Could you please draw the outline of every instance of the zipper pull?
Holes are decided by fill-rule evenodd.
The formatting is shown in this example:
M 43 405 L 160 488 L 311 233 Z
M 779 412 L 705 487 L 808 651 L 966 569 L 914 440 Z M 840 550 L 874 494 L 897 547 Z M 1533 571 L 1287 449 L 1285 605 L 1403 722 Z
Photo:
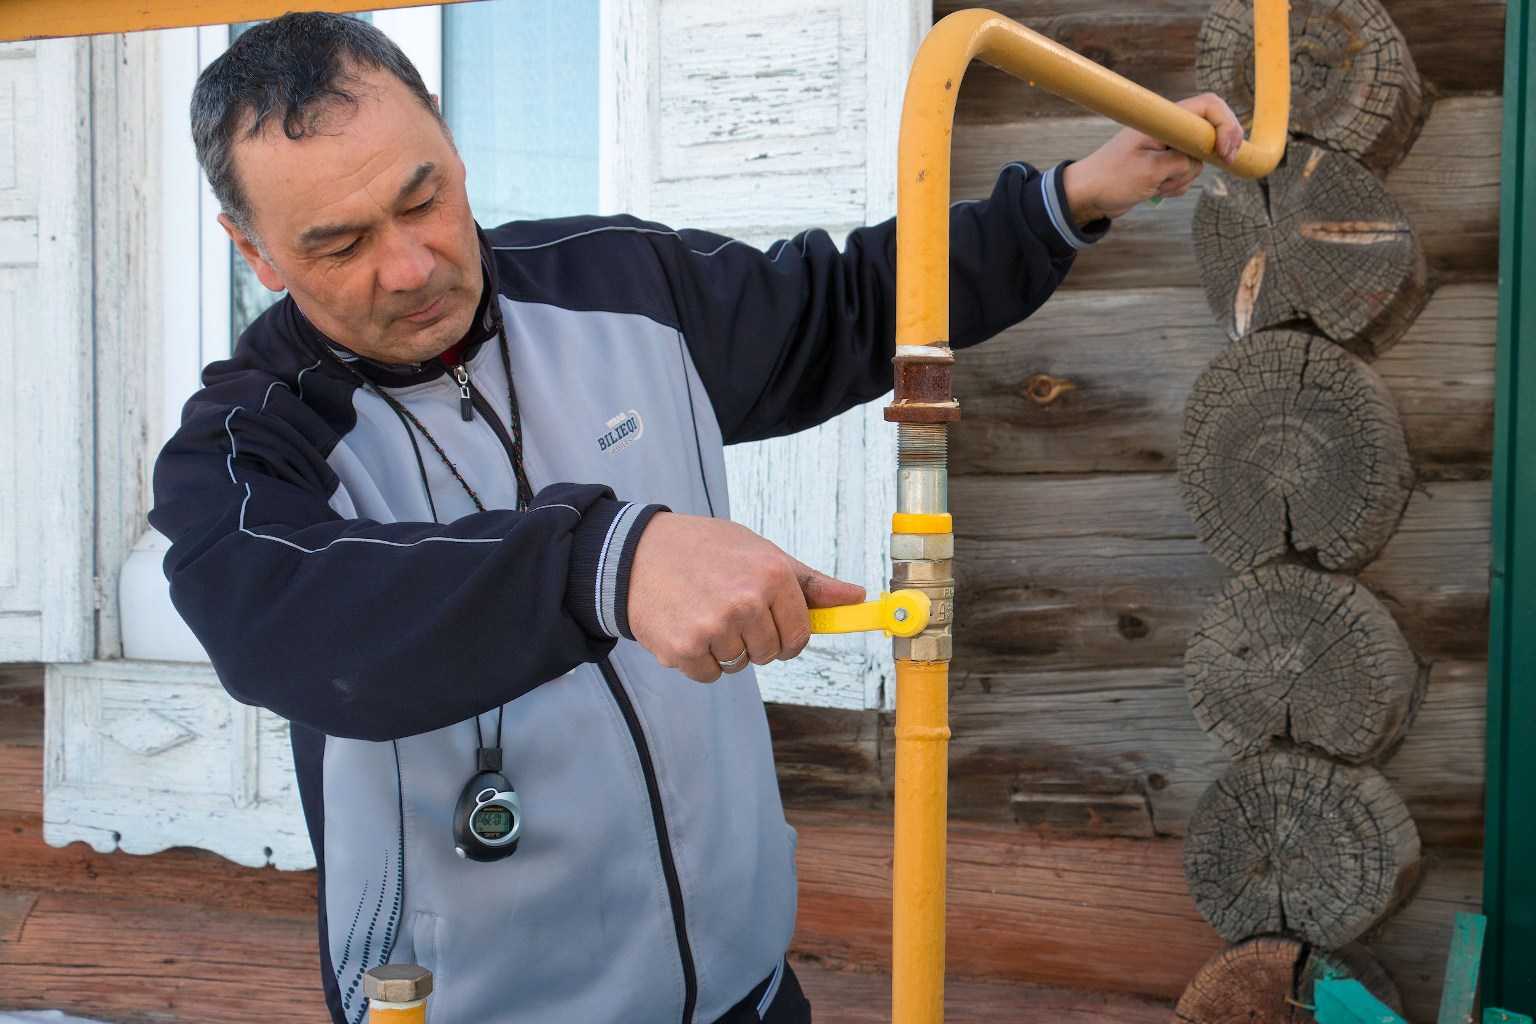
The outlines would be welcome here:
M 460 404 L 461 418 L 466 422 L 473 420 L 473 405 L 470 387 L 470 378 L 465 364 L 461 363 L 451 368 L 453 375 L 459 386 L 460 394 Z

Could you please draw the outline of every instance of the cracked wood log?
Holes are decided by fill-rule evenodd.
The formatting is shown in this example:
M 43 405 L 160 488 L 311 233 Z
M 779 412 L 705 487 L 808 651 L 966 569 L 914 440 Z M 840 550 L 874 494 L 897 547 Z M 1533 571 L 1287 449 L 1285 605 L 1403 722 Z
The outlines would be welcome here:
M 988 343 L 966 351 L 954 368 L 955 391 L 964 401 L 964 418 L 950 429 L 950 468 L 954 477 L 983 474 L 1124 472 L 1173 469 L 1189 390 L 1208 364 L 1231 344 L 1212 319 L 1200 288 L 1060 292 L 1027 320 Z M 1491 283 L 1439 287 L 1408 333 L 1372 366 L 1392 390 L 1418 480 L 1487 478 L 1491 471 L 1497 288 Z
M 1286 565 L 1260 569 L 1234 578 L 1203 618 L 1186 654 L 1187 686 L 1195 719 L 1236 757 L 1259 752 L 1276 739 L 1298 743 L 1351 762 L 1371 761 L 1394 746 L 1403 737 L 1423 690 L 1419 665 L 1391 616 L 1369 590 L 1353 580 Z
M 1181 498 L 1178 477 L 1166 473 L 1064 474 L 953 477 L 950 488 L 954 507 L 967 510 L 957 521 L 958 619 L 968 625 L 956 638 L 956 664 L 978 671 L 1182 667 L 1190 636 L 1233 574 L 1203 546 Z M 1491 486 L 1488 481 L 1438 483 L 1415 489 L 1393 538 L 1358 577 L 1390 611 L 1413 651 L 1422 658 L 1480 660 L 1487 654 Z
M 1321 338 L 1295 331 L 1271 331 L 1245 338 L 1217 357 L 1196 383 L 1188 400 L 1178 462 L 1185 503 L 1202 541 L 1215 557 L 1238 572 L 1293 555 L 1313 559 L 1331 571 L 1366 565 L 1392 536 L 1412 488 L 1412 467 L 1390 391 L 1378 375 L 1358 359 Z
M 1237 944 L 1214 957 L 1198 972 L 1175 1007 L 1176 1024 L 1314 1024 L 1315 1017 L 1306 1009 L 1314 1004 L 1313 989 L 1319 978 L 1354 978 L 1390 1007 L 1402 1012 L 1400 992 L 1379 962 L 1363 947 L 1354 944 L 1335 952 L 1322 951 L 1288 938 L 1264 937 Z
M 1406 41 L 1385 9 L 1375 0 L 1294 0 L 1290 5 L 1292 103 L 1290 117 L 1291 136 L 1315 141 L 1358 160 L 1380 174 L 1398 163 L 1414 142 L 1424 119 L 1423 89 Z M 1254 99 L 1253 13 L 1250 0 L 1216 0 L 1202 24 L 1197 45 L 1196 78 L 1199 89 L 1221 95 L 1245 122 L 1251 119 Z
M 1411 223 L 1377 178 L 1351 159 L 1315 146 L 1293 143 L 1280 167 L 1264 181 L 1250 182 L 1215 173 L 1204 187 L 1194 215 L 1193 232 L 1200 273 L 1212 311 L 1231 339 L 1300 320 L 1309 321 L 1335 342 L 1366 356 L 1382 353 L 1407 330 L 1428 299 L 1427 264 Z
M 1202 798 L 1193 813 L 1185 843 L 1184 863 L 1191 894 L 1203 916 L 1225 938 L 1233 942 L 1264 934 L 1287 934 L 1327 948 L 1337 948 L 1354 940 L 1385 917 L 1407 896 L 1418 876 L 1420 837 L 1406 806 L 1379 772 L 1367 766 L 1341 765 L 1321 757 L 1290 751 L 1274 751 L 1239 760 Z

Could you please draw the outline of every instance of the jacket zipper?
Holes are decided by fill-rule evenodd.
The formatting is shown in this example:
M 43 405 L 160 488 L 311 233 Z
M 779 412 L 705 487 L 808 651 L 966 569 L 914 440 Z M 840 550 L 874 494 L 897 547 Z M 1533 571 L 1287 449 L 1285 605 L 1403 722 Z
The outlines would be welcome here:
M 685 996 L 682 1024 L 691 1024 L 697 998 L 697 983 L 696 970 L 687 933 L 681 887 L 672 850 L 655 769 L 643 731 L 633 705 L 609 659 L 605 658 L 598 663 L 608 687 L 626 722 L 641 765 L 647 789 L 664 876 L 670 902 L 678 949 L 684 976 Z
M 682 1024 L 691 1024 L 697 1000 L 697 982 L 696 969 L 687 932 L 681 886 L 673 854 L 656 772 L 640 722 L 630 699 L 610 661 L 605 658 L 597 664 L 626 723 L 643 772 L 669 900 L 685 985 L 685 1000 Z M 507 430 L 494 410 L 470 381 L 468 371 L 462 363 L 452 369 L 460 388 L 461 414 L 465 420 L 472 419 L 471 409 L 479 411 L 503 445 L 509 461 L 513 461 L 513 445 Z
M 514 446 L 511 436 L 499 416 L 472 382 L 466 365 L 462 363 L 449 368 L 459 388 L 461 417 L 466 423 L 473 420 L 475 411 L 479 411 L 491 428 L 503 447 L 510 464 L 515 468 Z
M 469 423 L 473 418 L 474 402 L 470 376 L 466 365 L 462 362 L 449 368 L 459 388 L 460 398 L 460 411 L 462 420 Z

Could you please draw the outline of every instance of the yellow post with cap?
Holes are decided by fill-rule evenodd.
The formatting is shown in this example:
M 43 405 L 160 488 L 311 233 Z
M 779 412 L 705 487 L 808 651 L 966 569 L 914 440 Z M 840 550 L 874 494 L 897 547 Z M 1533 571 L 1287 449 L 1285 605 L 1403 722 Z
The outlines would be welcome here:
M 433 989 L 433 976 L 429 970 L 414 964 L 386 964 L 371 969 L 365 973 L 363 981 L 364 996 L 369 1000 L 369 1024 L 427 1024 L 427 1000 Z

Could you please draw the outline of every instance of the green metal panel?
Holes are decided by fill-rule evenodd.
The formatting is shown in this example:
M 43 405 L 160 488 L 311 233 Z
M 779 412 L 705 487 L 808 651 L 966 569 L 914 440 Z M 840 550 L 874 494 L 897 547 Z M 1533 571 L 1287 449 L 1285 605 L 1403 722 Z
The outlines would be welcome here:
M 1350 979 L 1326 978 L 1318 981 L 1314 989 L 1315 1007 L 1313 1013 L 1318 1024 L 1408 1024 L 1404 1020 L 1372 995 L 1358 980 Z
M 1495 436 L 1484 912 L 1489 919 L 1484 988 L 1488 1003 L 1522 1013 L 1536 1011 L 1536 124 L 1536 26 L 1531 23 L 1531 0 L 1510 0 L 1507 10 L 1500 248 L 1500 295 Z

